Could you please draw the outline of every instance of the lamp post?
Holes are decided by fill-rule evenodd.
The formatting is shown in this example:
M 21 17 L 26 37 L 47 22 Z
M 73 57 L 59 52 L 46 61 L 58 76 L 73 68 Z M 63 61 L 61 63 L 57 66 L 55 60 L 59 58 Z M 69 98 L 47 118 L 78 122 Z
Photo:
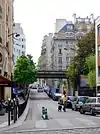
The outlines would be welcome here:
M 19 37 L 21 35 L 17 33 L 11 33 L 13 34 L 9 34 L 8 37 L 13 36 L 13 38 L 17 37 Z M 14 36 L 15 34 L 15 37 Z
M 16 33 L 12 33 L 8 35 L 8 38 L 12 36 L 13 39 L 17 39 L 15 38 L 20 36 L 20 34 Z M 11 97 L 13 97 L 13 76 L 11 71 Z M 14 35 L 15 35 L 15 36 L 14 37 Z

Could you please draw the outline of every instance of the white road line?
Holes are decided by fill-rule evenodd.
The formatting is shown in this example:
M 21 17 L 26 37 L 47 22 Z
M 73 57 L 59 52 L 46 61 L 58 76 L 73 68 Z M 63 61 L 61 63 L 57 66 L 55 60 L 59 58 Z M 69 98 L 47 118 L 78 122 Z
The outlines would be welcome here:
M 90 120 L 83 118 L 75 118 L 86 125 L 90 125 L 88 126 L 93 125 L 97 125 L 97 123 L 96 123 L 91 120 Z
M 69 121 L 67 120 L 69 119 L 54 119 L 63 127 L 72 127 L 74 125 Z
M 43 120 L 40 120 L 36 121 L 35 127 L 38 128 L 47 128 L 47 125 L 45 121 Z

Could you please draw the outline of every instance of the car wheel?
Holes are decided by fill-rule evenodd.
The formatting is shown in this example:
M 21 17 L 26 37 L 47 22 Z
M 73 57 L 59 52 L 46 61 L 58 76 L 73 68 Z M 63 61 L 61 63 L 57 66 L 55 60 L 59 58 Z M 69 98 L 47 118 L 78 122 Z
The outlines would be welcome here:
M 82 114 L 86 113 L 85 112 L 81 106 L 80 111 L 80 113 Z
M 95 114 L 91 108 L 90 113 L 91 115 L 96 116 L 96 112 Z

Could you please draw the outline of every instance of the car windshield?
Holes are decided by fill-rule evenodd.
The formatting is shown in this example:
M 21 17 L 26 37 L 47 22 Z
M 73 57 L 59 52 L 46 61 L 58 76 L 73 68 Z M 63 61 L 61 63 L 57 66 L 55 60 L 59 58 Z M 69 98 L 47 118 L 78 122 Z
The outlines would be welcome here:
M 89 97 L 79 97 L 79 101 L 81 102 L 85 102 L 88 98 Z
M 56 89 L 56 93 L 60 93 L 60 90 L 58 89 Z
M 68 97 L 70 101 L 76 101 L 77 98 L 73 96 L 70 96 Z

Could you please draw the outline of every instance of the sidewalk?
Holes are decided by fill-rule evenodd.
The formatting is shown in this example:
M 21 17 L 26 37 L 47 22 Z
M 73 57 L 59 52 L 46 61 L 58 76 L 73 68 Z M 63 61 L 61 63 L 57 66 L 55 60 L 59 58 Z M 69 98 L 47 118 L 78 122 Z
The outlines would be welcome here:
M 4 113 L 6 114 L 2 116 L 0 116 L 0 129 L 8 126 L 8 113 Z M 26 101 L 21 98 L 17 99 L 19 100 L 19 104 L 22 104 Z M 12 119 L 11 124 L 12 125 L 14 121 Z
M 8 122 L 3 122 L 5 123 L 0 124 L 0 133 L 3 131 L 7 130 L 20 126 L 25 120 L 27 116 L 29 109 L 29 99 L 26 107 L 23 113 L 18 119 L 15 124 L 14 121 L 11 121 L 11 125 L 9 126 L 8 127 Z M 7 116 L 7 115 L 6 114 L 6 116 Z
M 6 127 L 4 126 L 8 125 L 8 113 L 4 114 L 6 115 L 0 116 L 0 128 L 2 127 Z

